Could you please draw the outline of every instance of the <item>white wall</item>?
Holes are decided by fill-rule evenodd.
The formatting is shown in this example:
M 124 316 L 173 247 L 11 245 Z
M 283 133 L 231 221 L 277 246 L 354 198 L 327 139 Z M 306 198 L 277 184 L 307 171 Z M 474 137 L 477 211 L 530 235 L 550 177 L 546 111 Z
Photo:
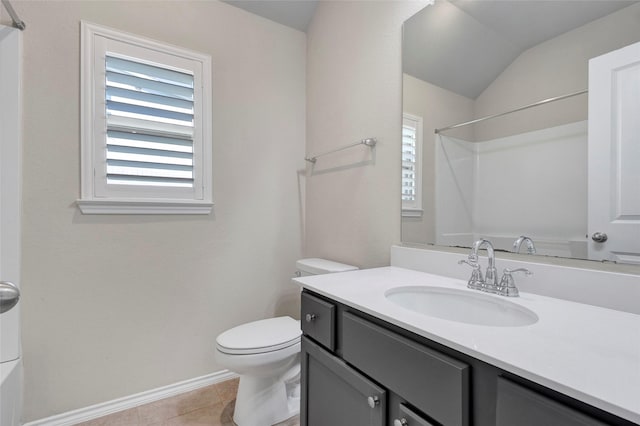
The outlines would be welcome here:
M 568 241 L 584 241 L 587 224 L 586 206 L 587 202 L 587 121 L 574 123 L 492 140 L 476 144 L 477 168 L 474 179 L 474 232 L 485 237 L 507 237 L 508 246 L 497 248 L 510 249 L 513 242 L 519 235 L 528 235 L 537 243 L 544 241 L 562 244 L 569 250 Z M 570 257 L 571 253 L 552 253 L 543 251 L 539 246 L 539 252 Z
M 305 34 L 216 1 L 126 1 L 13 1 L 14 7 L 27 25 L 24 42 L 23 336 L 26 388 L 25 421 L 29 421 L 222 370 L 214 359 L 214 336 L 231 326 L 276 314 L 297 313 L 297 290 L 289 283 L 295 260 L 301 256 L 301 204 L 298 171 L 304 167 L 305 109 Z M 209 216 L 82 216 L 74 205 L 80 191 L 79 172 L 79 28 L 82 19 L 210 54 L 213 60 L 213 152 L 215 213 Z
M 434 236 L 432 240 L 436 245 L 455 246 L 469 246 L 473 243 L 474 229 L 475 196 L 478 158 L 477 153 L 477 144 L 465 140 L 437 134 L 435 152 L 435 205 Z
M 309 168 L 307 178 L 306 255 L 326 257 L 362 267 L 389 265 L 389 246 L 400 239 L 400 156 L 402 72 L 400 51 L 402 22 L 424 6 L 424 2 L 327 1 L 319 4 L 307 34 L 307 152 L 311 154 L 322 152 L 355 142 L 366 137 L 376 137 L 379 142 L 372 156 L 368 148 L 359 147 L 319 159 L 314 169 Z
M 555 256 L 587 258 L 585 232 L 587 225 L 587 122 L 584 121 L 476 143 L 442 135 L 437 143 L 436 174 L 436 245 L 469 246 L 477 239 L 484 238 L 491 240 L 495 248 L 511 251 L 513 242 L 521 235 L 527 235 L 535 241 L 537 253 Z

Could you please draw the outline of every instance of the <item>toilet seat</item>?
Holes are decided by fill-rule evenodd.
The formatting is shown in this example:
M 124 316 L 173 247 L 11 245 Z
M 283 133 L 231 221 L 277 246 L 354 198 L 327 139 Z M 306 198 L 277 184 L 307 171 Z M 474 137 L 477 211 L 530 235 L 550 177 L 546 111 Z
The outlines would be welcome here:
M 247 355 L 264 353 L 276 351 L 298 344 L 300 341 L 301 331 L 299 321 L 287 316 L 284 316 L 251 322 L 229 329 L 218 336 L 216 340 L 216 346 L 218 350 L 223 353 L 235 355 Z

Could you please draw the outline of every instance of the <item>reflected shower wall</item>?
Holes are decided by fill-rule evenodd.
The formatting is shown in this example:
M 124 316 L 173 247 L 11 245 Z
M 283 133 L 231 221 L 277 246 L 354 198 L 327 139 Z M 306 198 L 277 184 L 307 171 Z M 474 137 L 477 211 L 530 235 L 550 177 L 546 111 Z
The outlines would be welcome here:
M 435 221 L 436 245 L 467 246 L 482 237 L 490 239 L 498 249 L 510 250 L 515 239 L 521 234 L 533 237 L 539 254 L 568 257 L 586 257 L 585 233 L 587 228 L 586 206 L 587 198 L 587 121 L 582 121 L 559 126 L 476 143 L 443 135 L 436 135 L 436 210 Z

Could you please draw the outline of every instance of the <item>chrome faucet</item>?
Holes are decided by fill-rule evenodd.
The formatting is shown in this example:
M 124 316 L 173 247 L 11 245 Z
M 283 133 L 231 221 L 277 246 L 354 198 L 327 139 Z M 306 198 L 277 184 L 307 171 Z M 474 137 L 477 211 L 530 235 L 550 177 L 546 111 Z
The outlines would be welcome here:
M 478 257 L 478 252 L 481 248 L 486 247 L 488 258 L 488 263 L 485 275 L 484 286 L 488 291 L 492 291 L 494 289 L 498 286 L 498 275 L 497 271 L 495 267 L 495 255 L 493 246 L 490 240 L 482 239 L 475 242 L 472 248 L 472 252 L 470 256 L 473 256 L 476 260 Z
M 522 235 L 521 236 L 517 238 L 513 244 L 513 252 L 515 253 L 519 253 L 522 244 L 525 243 L 526 245 L 527 250 L 527 254 L 528 254 L 532 255 L 537 253 L 536 252 L 535 246 L 533 240 L 529 237 Z
M 533 275 L 529 270 L 522 268 L 511 270 L 505 269 L 501 280 L 498 282 L 498 274 L 495 265 L 495 254 L 493 246 L 489 240 L 481 239 L 474 243 L 470 253 L 467 259 L 459 260 L 459 264 L 467 264 L 473 268 L 472 274 L 468 282 L 467 287 L 473 289 L 510 297 L 517 297 L 519 293 L 513 278 L 512 273 L 517 272 L 523 272 L 527 275 Z M 484 278 L 478 260 L 478 252 L 482 247 L 486 248 L 488 256 L 488 265 Z M 521 237 L 530 241 L 529 237 Z
M 497 271 L 495 267 L 495 255 L 493 246 L 489 240 L 481 239 L 474 243 L 472 250 L 468 257 L 468 259 L 459 261 L 458 264 L 468 264 L 474 268 L 472 275 L 468 282 L 468 287 L 473 289 L 492 292 L 498 287 L 498 282 Z M 486 247 L 488 258 L 488 264 L 484 278 L 483 278 L 480 266 L 478 262 L 478 252 L 482 247 Z

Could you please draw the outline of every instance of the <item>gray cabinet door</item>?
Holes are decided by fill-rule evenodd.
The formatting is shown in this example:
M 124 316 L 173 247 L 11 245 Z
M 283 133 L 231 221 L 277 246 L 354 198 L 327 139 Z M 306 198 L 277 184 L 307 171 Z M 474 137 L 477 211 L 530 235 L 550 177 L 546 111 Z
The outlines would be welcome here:
M 301 356 L 302 366 L 302 387 L 301 426 L 384 426 L 386 417 L 387 397 L 385 390 L 351 368 L 343 361 L 327 352 L 314 342 L 303 336 Z
M 342 356 L 346 361 L 384 386 L 439 423 L 445 426 L 470 426 L 469 395 L 470 369 L 469 365 L 388 330 L 358 316 L 345 312 L 342 316 Z
M 496 426 L 584 426 L 605 426 L 606 424 L 577 411 L 560 403 L 499 376 L 496 409 Z

